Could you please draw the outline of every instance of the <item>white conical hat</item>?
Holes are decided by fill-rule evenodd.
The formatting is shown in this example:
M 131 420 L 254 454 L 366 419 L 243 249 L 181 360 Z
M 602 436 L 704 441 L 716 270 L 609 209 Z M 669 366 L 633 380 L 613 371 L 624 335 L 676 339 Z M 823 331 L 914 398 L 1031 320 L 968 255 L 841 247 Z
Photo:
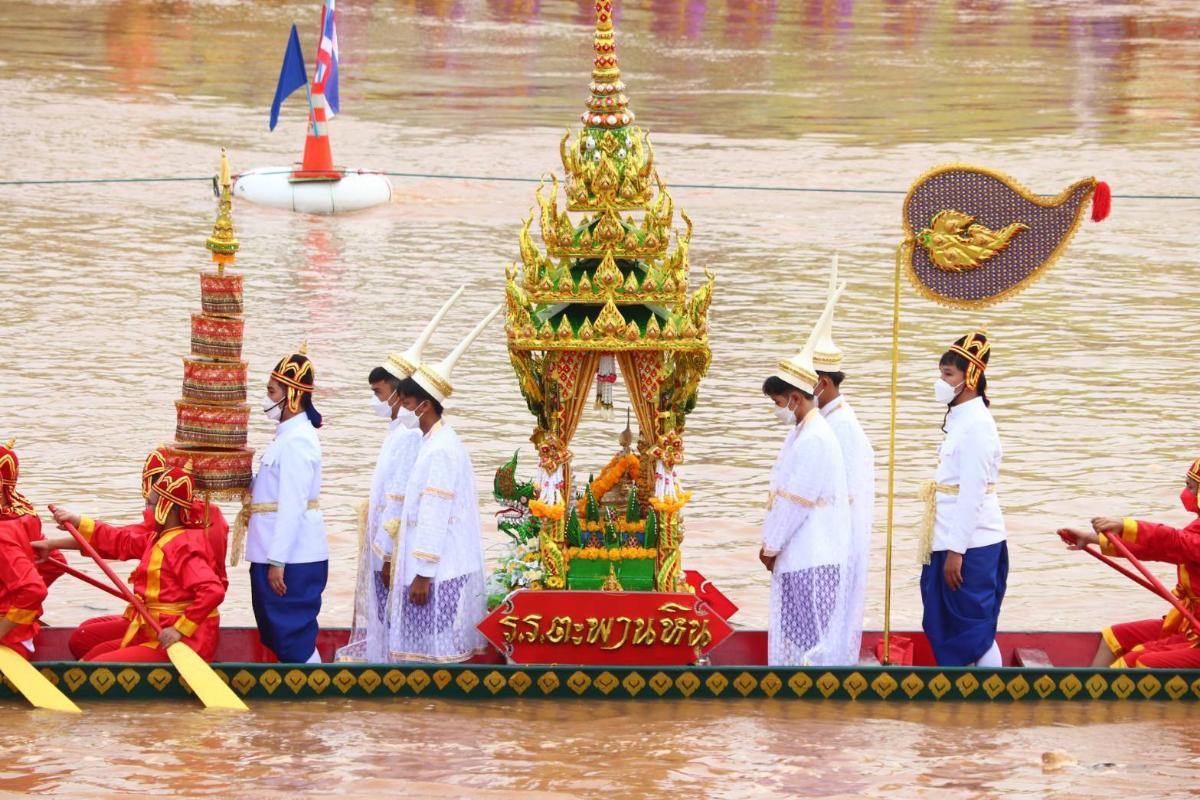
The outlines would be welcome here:
M 499 313 L 504 307 L 499 305 L 486 316 L 450 354 L 440 362 L 433 365 L 421 363 L 413 377 L 416 382 L 440 403 L 444 403 L 451 396 L 453 389 L 451 378 L 452 371 L 461 357 L 483 330 Z
M 812 336 L 815 341 L 812 354 L 814 367 L 821 372 L 840 372 L 842 353 L 832 338 L 833 313 L 846 284 L 837 285 L 838 271 L 838 255 L 834 254 L 831 267 L 827 304 L 813 331 Z
M 382 368 L 394 377 L 400 380 L 411 377 L 417 372 L 420 366 L 423 352 L 437 326 L 442 320 L 452 305 L 456 302 L 466 287 L 460 287 L 443 305 L 426 326 L 412 346 L 403 353 L 390 353 Z
M 789 384 L 811 394 L 818 380 L 817 370 L 828 371 L 837 371 L 826 366 L 817 366 L 816 353 L 819 346 L 822 332 L 827 332 L 831 329 L 833 313 L 837 302 L 845 288 L 845 283 L 835 288 L 832 287 L 823 310 L 799 355 L 779 362 L 775 375 Z M 840 350 L 837 355 L 840 364 Z

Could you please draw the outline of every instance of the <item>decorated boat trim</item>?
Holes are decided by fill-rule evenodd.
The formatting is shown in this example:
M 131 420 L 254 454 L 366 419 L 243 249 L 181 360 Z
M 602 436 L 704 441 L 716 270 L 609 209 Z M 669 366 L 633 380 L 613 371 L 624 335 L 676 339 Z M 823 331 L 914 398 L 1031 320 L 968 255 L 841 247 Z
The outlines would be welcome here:
M 343 664 L 308 665 L 215 663 L 216 673 L 246 700 L 295 700 L 337 697 L 359 698 L 430 697 L 461 699 L 516 698 L 573 698 L 638 700 L 743 699 L 790 700 L 982 702 L 1061 701 L 1195 701 L 1200 699 L 1200 670 L 1032 669 L 1015 667 L 992 669 L 919 667 L 795 668 L 755 667 L 645 667 L 613 668 L 578 666 Z M 75 662 L 38 663 L 41 673 L 74 700 L 183 698 L 191 693 L 170 664 L 95 664 Z M 0 699 L 20 698 L 6 679 L 0 689 Z

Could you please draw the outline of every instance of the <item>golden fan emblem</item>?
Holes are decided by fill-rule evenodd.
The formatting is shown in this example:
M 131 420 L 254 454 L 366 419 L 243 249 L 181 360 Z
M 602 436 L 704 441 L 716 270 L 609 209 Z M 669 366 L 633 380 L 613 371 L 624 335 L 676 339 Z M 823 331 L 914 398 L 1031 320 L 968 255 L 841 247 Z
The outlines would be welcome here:
M 938 212 L 932 219 L 929 227 L 920 231 L 916 237 L 918 242 L 928 251 L 930 259 L 935 266 L 944 271 L 957 273 L 977 268 L 1006 248 L 1014 236 L 1029 228 L 1026 224 L 1019 222 L 1012 223 L 998 231 L 994 231 L 981 224 L 974 223 L 974 217 L 966 213 L 951 209 Z

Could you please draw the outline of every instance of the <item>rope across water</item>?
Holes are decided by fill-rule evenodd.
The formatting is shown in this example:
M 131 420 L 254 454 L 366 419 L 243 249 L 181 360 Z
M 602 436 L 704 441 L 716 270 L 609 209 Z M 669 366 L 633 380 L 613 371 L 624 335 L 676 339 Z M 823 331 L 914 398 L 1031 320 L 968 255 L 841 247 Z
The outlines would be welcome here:
M 892 189 L 811 187 L 773 185 L 702 183 L 673 183 L 671 188 L 728 191 L 869 195 L 905 195 L 908 190 Z M 46 179 L 36 178 L 0 180 L 0 186 L 116 184 L 131 183 L 210 182 L 214 176 L 163 176 L 157 177 L 96 178 L 76 178 Z M 514 176 L 434 173 L 399 171 L 377 173 L 392 177 L 439 180 L 461 180 L 485 182 L 514 182 L 535 184 L 541 182 L 541 178 Z M 1113 199 L 1160 201 L 1200 201 L 1200 195 L 1180 194 L 1113 194 Z M 255 174 L 288 174 L 291 170 L 278 173 L 259 172 Z

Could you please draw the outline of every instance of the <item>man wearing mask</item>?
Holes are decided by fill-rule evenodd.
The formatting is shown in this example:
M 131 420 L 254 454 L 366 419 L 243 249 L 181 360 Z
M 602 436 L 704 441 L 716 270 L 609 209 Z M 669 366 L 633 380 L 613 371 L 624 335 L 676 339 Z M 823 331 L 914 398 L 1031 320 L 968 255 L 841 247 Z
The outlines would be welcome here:
M 68 523 L 80 531 L 101 530 L 105 537 L 128 534 L 151 536 L 155 532 L 154 503 L 151 495 L 154 482 L 170 468 L 165 454 L 161 448 L 157 448 L 147 456 L 142 469 L 141 488 L 145 504 L 142 518 L 139 522 L 119 527 L 81 515 L 63 507 L 51 505 L 50 509 L 59 528 L 65 530 Z M 228 585 L 225 563 L 228 525 L 219 507 L 196 497 L 189 517 L 193 525 L 205 529 L 209 562 L 226 590 Z M 68 647 L 76 659 L 83 658 L 94 646 L 122 637 L 129 621 L 125 615 L 106 615 L 89 619 L 78 626 L 69 639 Z
M 131 607 L 126 610 L 124 631 L 109 641 L 98 644 L 85 654 L 83 660 L 109 662 L 169 662 L 166 648 L 181 640 L 208 662 L 213 659 L 218 644 L 220 623 L 217 609 L 225 596 L 225 587 L 211 565 L 207 535 L 193 518 L 193 481 L 189 465 L 183 469 L 175 468 L 162 473 L 151 489 L 154 525 L 150 531 L 134 526 L 122 529 L 83 523 L 79 530 L 103 558 L 140 561 L 130 577 L 131 589 L 162 627 L 160 635 Z M 51 549 L 80 549 L 73 536 L 33 543 L 34 549 L 43 559 Z
M 252 604 L 262 643 L 283 663 L 318 663 L 321 659 L 316 644 L 322 595 L 328 577 L 328 546 L 319 500 L 321 480 L 321 447 L 317 432 L 323 422 L 311 399 L 315 383 L 313 366 L 302 345 L 299 352 L 281 359 L 268 379 L 263 412 L 277 424 L 275 439 L 265 450 L 252 483 L 250 504 L 243 507 L 236 525 L 230 563 L 236 564 L 244 537 L 246 558 L 250 563 Z
M 485 641 L 475 627 L 486 614 L 483 572 L 482 534 L 472 464 L 465 447 L 455 430 L 443 420 L 443 405 L 453 392 L 451 372 L 467 348 L 500 311 L 498 307 L 480 322 L 467 337 L 439 364 L 422 364 L 414 376 L 401 384 L 406 423 L 421 431 L 422 443 L 406 487 L 401 540 L 394 564 L 390 601 L 389 658 L 393 661 L 463 662 L 484 650 Z
M 923 566 L 920 583 L 923 605 L 923 627 L 939 665 L 999 667 L 1004 663 L 995 636 L 1008 573 L 1006 531 L 996 491 L 1002 454 L 997 428 L 989 410 L 985 372 L 990 359 L 990 343 L 982 329 L 960 338 L 940 357 L 940 376 L 935 385 L 935 398 L 948 409 L 942 427 L 945 434 L 934 479 L 922 483 L 921 496 L 925 504 L 920 555 Z
M 849 598 L 848 561 L 852 538 L 844 464 L 836 436 L 818 409 L 812 394 L 819 380 L 812 359 L 814 340 L 812 336 L 799 356 L 780 362 L 776 373 L 765 380 L 762 390 L 774 403 L 774 414 L 790 431 L 772 469 L 759 558 L 771 573 L 768 642 L 769 665 L 841 665 L 858 663 L 858 651 L 848 645 L 851 607 Z
M 1193 518 L 1181 529 L 1162 524 L 1130 518 L 1112 518 L 1098 517 L 1092 520 L 1093 533 L 1068 530 L 1059 531 L 1063 539 L 1070 539 L 1069 549 L 1081 549 L 1088 544 L 1100 544 L 1103 553 L 1112 556 L 1119 555 L 1108 540 L 1118 537 L 1135 558 L 1175 564 L 1178 568 L 1178 581 L 1174 593 L 1184 607 L 1194 614 L 1200 613 L 1200 597 L 1195 582 L 1200 576 L 1200 521 L 1197 491 L 1200 486 L 1200 458 L 1188 468 L 1180 498 L 1183 507 Z M 1102 631 L 1102 639 L 1093 662 L 1094 667 L 1139 667 L 1165 669 L 1200 669 L 1200 632 L 1192 630 L 1189 622 L 1174 608 L 1165 617 L 1117 624 Z
M 845 376 L 841 369 L 843 354 L 832 338 L 833 311 L 846 285 L 836 286 L 838 264 L 836 254 L 833 261 L 827 304 L 812 334 L 816 342 L 812 359 L 818 378 L 813 394 L 822 415 L 829 423 L 839 444 L 846 472 L 852 535 L 847 566 L 847 594 L 849 605 L 844 631 L 846 636 L 845 652 L 857 661 L 860 653 L 868 567 L 871 545 L 874 507 L 874 451 L 854 411 L 841 393 L 840 388 Z
M 402 522 L 406 485 L 423 438 L 413 413 L 402 404 L 407 396 L 403 389 L 404 382 L 418 370 L 424 348 L 436 327 L 462 292 L 461 287 L 441 308 L 411 347 L 403 353 L 391 353 L 383 365 L 372 370 L 367 379 L 373 393 L 372 404 L 376 415 L 389 420 L 389 427 L 377 460 L 366 509 L 360 513 L 360 543 L 353 626 L 348 643 L 337 651 L 335 660 L 379 663 L 387 661 L 388 647 L 387 606 L 391 575 L 391 565 Z

